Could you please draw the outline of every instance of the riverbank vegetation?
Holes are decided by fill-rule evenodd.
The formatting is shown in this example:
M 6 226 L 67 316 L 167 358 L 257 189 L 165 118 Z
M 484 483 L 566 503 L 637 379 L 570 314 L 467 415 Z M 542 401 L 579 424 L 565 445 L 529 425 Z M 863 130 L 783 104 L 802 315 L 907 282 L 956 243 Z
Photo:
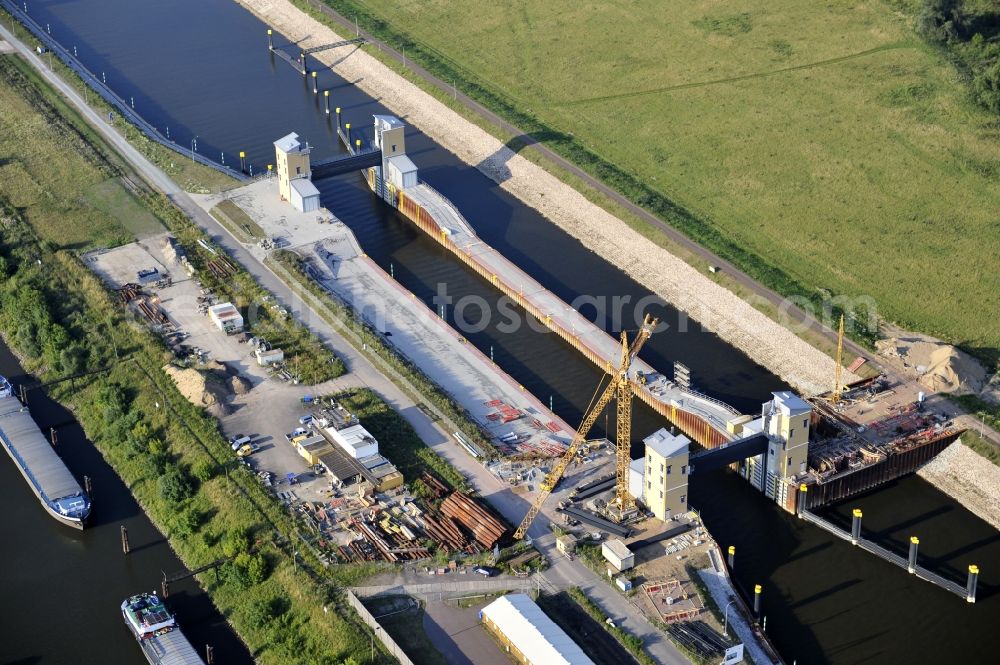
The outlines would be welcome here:
M 65 119 L 61 109 L 50 102 L 35 72 L 18 57 L 0 57 L 0 120 L 0 193 L 13 206 L 30 215 L 33 225 L 42 237 L 64 248 L 83 249 L 121 244 L 135 237 L 164 230 L 157 218 L 138 204 L 118 177 L 115 168 L 106 162 L 93 146 L 86 132 Z
M 1000 335 L 986 315 L 1000 285 L 986 267 L 998 249 L 989 210 L 1000 191 L 1000 173 L 992 167 L 1000 140 L 993 116 L 972 103 L 950 65 L 916 36 L 912 20 L 877 0 L 826 3 L 822 8 L 802 0 L 783 0 L 745 12 L 728 12 L 707 1 L 680 4 L 643 1 L 628 7 L 558 2 L 521 4 L 516 11 L 487 3 L 409 3 L 393 0 L 375 5 L 352 0 L 324 1 L 432 72 L 513 123 L 774 290 L 815 303 L 861 303 L 869 295 L 883 318 L 947 339 L 991 362 L 997 361 Z M 293 0 L 307 9 L 314 0 Z
M 38 101 L 15 75 L 0 77 L 0 122 L 12 122 L 10 114 L 22 114 L 21 122 L 39 129 L 30 142 L 11 146 L 2 169 L 15 162 L 44 195 L 15 204 L 10 198 L 22 192 L 4 189 L 8 181 L 0 177 L 0 329 L 27 369 L 43 382 L 89 373 L 51 386 L 52 396 L 72 409 L 90 439 L 126 483 L 149 517 L 168 538 L 172 548 L 190 569 L 225 557 L 218 579 L 210 572 L 199 577 L 203 586 L 261 663 L 356 664 L 354 655 L 369 650 L 366 629 L 337 590 L 374 572 L 372 563 L 323 568 L 301 536 L 306 530 L 244 467 L 232 464 L 232 454 L 215 421 L 183 398 L 160 367 L 171 357 L 159 340 L 117 302 L 72 250 L 130 239 L 127 222 L 81 201 L 77 204 L 95 223 L 65 230 L 79 235 L 67 244 L 52 221 L 58 218 L 63 196 L 65 178 L 74 177 L 80 187 L 117 177 L 116 165 L 99 146 L 70 131 L 80 117 L 66 117 Z M 197 229 L 186 228 L 166 200 L 141 191 L 129 193 L 131 204 L 170 227 L 188 247 Z M 62 141 L 62 159 L 73 166 L 74 174 L 35 168 L 30 161 L 31 149 L 49 150 L 41 141 Z M 193 250 L 189 256 L 196 265 L 203 259 Z M 9 57 L 0 57 L 0 67 L 9 64 Z M 381 653 L 377 662 L 390 662 Z

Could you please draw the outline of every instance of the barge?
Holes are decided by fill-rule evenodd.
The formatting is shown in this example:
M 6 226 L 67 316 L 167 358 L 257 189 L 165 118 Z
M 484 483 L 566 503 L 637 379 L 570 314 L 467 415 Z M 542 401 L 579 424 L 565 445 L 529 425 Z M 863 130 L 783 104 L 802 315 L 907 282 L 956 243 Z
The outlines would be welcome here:
M 143 654 L 151 665 L 205 665 L 194 648 L 181 632 L 174 617 L 155 593 L 141 593 L 125 599 L 120 606 L 126 624 L 138 642 Z
M 84 529 L 91 512 L 91 499 L 84 491 L 33 420 L 27 408 L 23 406 L 14 393 L 12 386 L 4 377 L 0 376 L 0 443 L 17 467 L 45 510 L 56 520 L 78 529 Z

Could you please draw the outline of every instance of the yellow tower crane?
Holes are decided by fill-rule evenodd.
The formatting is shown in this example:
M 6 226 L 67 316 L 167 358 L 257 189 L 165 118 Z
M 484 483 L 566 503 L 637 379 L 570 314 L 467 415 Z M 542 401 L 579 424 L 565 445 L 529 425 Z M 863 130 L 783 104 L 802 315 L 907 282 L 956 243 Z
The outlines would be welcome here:
M 835 372 L 835 385 L 832 400 L 834 404 L 840 403 L 843 387 L 841 382 L 844 329 L 844 315 L 842 314 L 840 318 L 837 350 Z
M 647 314 L 639 331 L 630 344 L 625 333 L 621 335 L 622 353 L 620 363 L 617 369 L 609 364 L 608 371 L 611 381 L 602 391 L 600 385 L 572 441 L 564 454 L 540 484 L 540 492 L 514 534 L 514 539 L 523 539 L 536 516 L 574 458 L 592 426 L 611 400 L 617 398 L 616 508 L 623 511 L 633 506 L 634 502 L 628 491 L 628 476 L 630 463 L 631 429 L 631 408 L 633 389 L 628 372 L 633 361 L 659 321 Z

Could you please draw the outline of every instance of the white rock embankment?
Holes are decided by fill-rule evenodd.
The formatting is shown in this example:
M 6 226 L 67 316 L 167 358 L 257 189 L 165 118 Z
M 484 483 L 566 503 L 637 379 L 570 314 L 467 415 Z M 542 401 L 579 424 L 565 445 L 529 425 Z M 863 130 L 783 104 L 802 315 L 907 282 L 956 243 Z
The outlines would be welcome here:
M 718 285 L 675 256 L 646 238 L 537 165 L 508 149 L 496 138 L 464 118 L 360 49 L 342 60 L 342 52 L 319 52 L 319 60 L 359 87 L 467 163 L 474 166 L 506 190 L 615 265 L 652 292 L 667 301 L 807 395 L 830 390 L 834 373 L 834 361 L 723 287 Z M 269 25 L 303 48 L 340 39 L 334 31 L 307 15 L 286 0 L 237 0 Z M 849 381 L 858 378 L 849 374 L 844 378 Z
M 998 529 L 1000 529 L 1000 468 L 957 440 L 916 473 L 946 494 L 953 498 L 969 510 Z

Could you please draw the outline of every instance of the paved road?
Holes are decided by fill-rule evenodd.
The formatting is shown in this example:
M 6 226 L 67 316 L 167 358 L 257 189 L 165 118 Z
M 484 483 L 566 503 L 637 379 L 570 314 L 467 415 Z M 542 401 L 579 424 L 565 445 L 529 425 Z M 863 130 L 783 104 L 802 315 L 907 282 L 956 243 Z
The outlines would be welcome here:
M 359 385 L 370 387 L 408 420 L 425 443 L 457 468 L 504 517 L 517 524 L 526 512 L 529 505 L 468 455 L 407 396 L 381 373 L 267 268 L 254 257 L 213 218 L 196 204 L 188 194 L 130 144 L 98 114 L 88 106 L 75 89 L 49 70 L 42 60 L 1 25 L 0 36 L 12 44 L 20 54 L 28 60 L 132 166 L 145 181 L 164 194 L 195 223 L 203 229 L 238 261 L 290 311 L 342 357 Z M 554 564 L 545 576 L 557 587 L 579 586 L 588 592 L 621 626 L 642 638 L 649 653 L 662 664 L 679 665 L 689 662 L 666 638 L 647 621 L 640 611 L 580 562 L 570 562 L 556 552 L 553 537 L 547 526 L 552 514 L 546 511 L 535 522 L 530 532 L 544 553 Z
M 478 617 L 479 609 L 490 601 L 486 601 L 479 605 L 468 608 L 460 608 L 437 602 L 426 603 L 423 624 L 428 637 L 450 665 L 510 665 L 511 661 L 494 640 L 486 632 Z

